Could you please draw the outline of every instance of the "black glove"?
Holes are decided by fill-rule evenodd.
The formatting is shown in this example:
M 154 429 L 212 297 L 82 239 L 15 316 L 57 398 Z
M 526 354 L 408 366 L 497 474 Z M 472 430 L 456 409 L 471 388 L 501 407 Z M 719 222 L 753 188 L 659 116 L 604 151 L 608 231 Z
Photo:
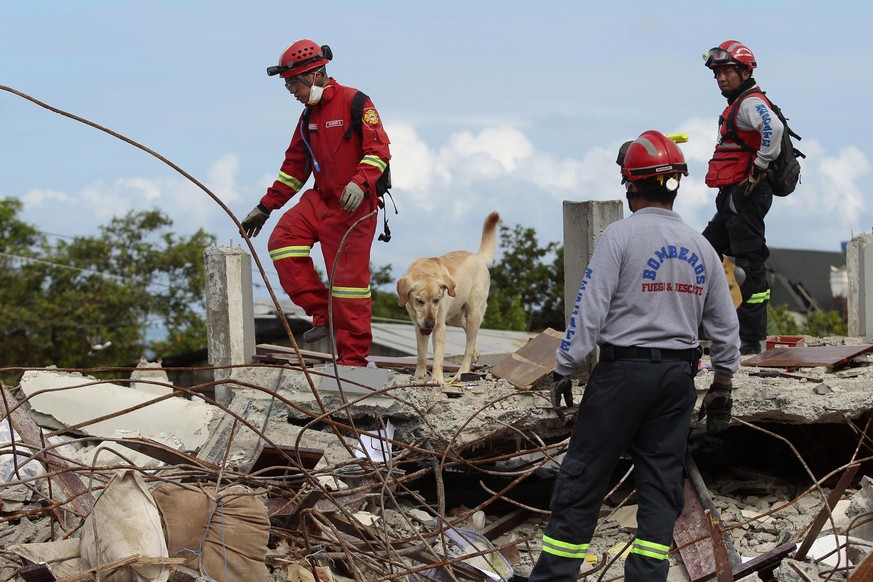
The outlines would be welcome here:
M 750 175 L 739 184 L 740 189 L 744 197 L 748 197 L 767 173 L 767 169 L 761 169 L 760 167 L 753 163 Z
M 731 418 L 732 400 L 731 396 L 732 388 L 730 384 L 725 384 L 713 382 L 708 391 L 704 397 L 699 410 L 698 421 L 707 418 L 706 429 L 708 435 L 718 435 L 726 431 L 730 423 Z
M 569 407 L 573 406 L 572 387 L 572 382 L 571 378 L 562 376 L 556 372 L 552 373 L 553 384 L 550 389 L 550 395 L 552 404 L 556 414 L 561 421 L 564 421 L 565 417 L 561 408 L 561 398 L 563 397 L 566 406 Z
M 256 237 L 267 220 L 270 214 L 269 210 L 260 203 L 245 217 L 241 224 L 244 231 L 250 237 Z

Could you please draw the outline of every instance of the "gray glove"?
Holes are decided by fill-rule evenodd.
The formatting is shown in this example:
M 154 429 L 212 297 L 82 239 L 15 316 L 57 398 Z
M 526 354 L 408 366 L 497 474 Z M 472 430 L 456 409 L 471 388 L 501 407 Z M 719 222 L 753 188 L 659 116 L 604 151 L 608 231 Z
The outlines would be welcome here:
M 706 417 L 707 421 L 706 429 L 708 434 L 714 436 L 725 432 L 729 426 L 731 418 L 732 402 L 731 394 L 732 388 L 730 384 L 724 384 L 713 382 L 705 396 L 701 404 L 698 417 L 698 421 L 702 420 Z
M 245 218 L 241 224 L 244 231 L 250 237 L 256 237 L 267 220 L 270 213 L 263 205 L 259 203 Z
M 344 189 L 339 202 L 341 207 L 348 212 L 354 212 L 360 205 L 364 197 L 364 191 L 354 182 L 350 182 Z
M 744 197 L 748 197 L 766 175 L 768 169 L 761 169 L 760 167 L 753 163 L 750 175 L 742 181 L 739 185 Z
M 553 407 L 558 418 L 563 422 L 565 418 L 564 413 L 561 409 L 561 399 L 563 398 L 564 402 L 567 407 L 573 406 L 572 387 L 572 383 L 571 378 L 562 376 L 556 372 L 552 372 L 553 383 L 550 389 L 550 396 Z

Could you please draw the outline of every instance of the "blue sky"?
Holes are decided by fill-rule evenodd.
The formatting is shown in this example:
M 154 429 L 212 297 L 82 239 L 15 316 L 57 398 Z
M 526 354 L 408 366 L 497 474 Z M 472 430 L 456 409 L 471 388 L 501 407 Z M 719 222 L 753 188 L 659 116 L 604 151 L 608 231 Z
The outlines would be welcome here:
M 648 129 L 687 133 L 691 140 L 682 146 L 692 173 L 683 182 L 675 209 L 700 231 L 714 212 L 714 194 L 702 181 L 714 143 L 717 117 L 725 103 L 700 55 L 729 37 L 745 42 L 757 56 L 756 78 L 803 138 L 798 147 L 806 153 L 800 188 L 788 198 L 775 200 L 768 218 L 768 243 L 777 248 L 839 250 L 842 242 L 873 227 L 869 190 L 873 152 L 873 97 L 868 26 L 873 10 L 864 2 L 624 2 L 414 1 L 321 2 L 197 0 L 8 2 L 0 11 L 0 84 L 113 130 L 161 154 L 206 185 L 241 221 L 275 177 L 301 107 L 266 70 L 291 41 L 305 37 L 333 47 L 334 59 L 327 71 L 341 83 L 362 89 L 372 97 L 392 141 L 394 192 L 400 214 L 389 218 L 394 240 L 374 243 L 372 263 L 391 266 L 398 278 L 413 258 L 478 247 L 482 221 L 491 210 L 500 210 L 505 224 L 535 228 L 541 242 L 562 240 L 561 201 L 624 199 L 614 159 L 619 145 Z M 166 164 L 115 138 L 0 90 L 0 196 L 23 199 L 23 218 L 48 233 L 68 236 L 96 234 L 98 226 L 133 209 L 159 208 L 171 216 L 180 235 L 206 228 L 224 245 L 243 244 L 236 227 L 220 206 Z M 272 273 L 264 232 L 253 241 L 262 264 Z

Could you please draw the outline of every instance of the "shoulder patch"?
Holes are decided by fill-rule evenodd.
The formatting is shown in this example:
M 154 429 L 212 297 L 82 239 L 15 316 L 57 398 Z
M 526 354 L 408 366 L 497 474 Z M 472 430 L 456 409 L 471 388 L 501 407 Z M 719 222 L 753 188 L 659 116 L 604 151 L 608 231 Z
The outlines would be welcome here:
M 376 126 L 380 124 L 380 119 L 378 114 L 374 108 L 368 108 L 363 111 L 362 117 L 363 121 L 369 125 Z

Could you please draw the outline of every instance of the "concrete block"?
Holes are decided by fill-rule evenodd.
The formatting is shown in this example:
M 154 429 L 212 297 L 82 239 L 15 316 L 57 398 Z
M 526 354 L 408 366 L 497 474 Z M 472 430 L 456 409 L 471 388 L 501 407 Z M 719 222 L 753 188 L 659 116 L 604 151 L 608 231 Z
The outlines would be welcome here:
M 77 424 L 139 406 L 146 405 L 123 415 L 111 417 L 83 427 L 82 431 L 94 436 L 113 437 L 118 430 L 134 431 L 146 436 L 161 435 L 175 435 L 184 445 L 184 450 L 196 450 L 204 443 L 210 434 L 209 427 L 211 420 L 220 418 L 223 414 L 222 410 L 198 400 L 189 400 L 177 397 L 151 403 L 156 397 L 152 394 L 135 390 L 129 387 L 100 381 L 92 377 L 58 372 L 26 371 L 20 382 L 21 391 L 29 397 L 32 410 L 54 419 L 56 428 Z
M 327 375 L 317 377 L 319 381 L 316 387 L 319 393 L 338 393 L 341 387 L 344 394 L 354 397 L 372 393 L 373 390 L 381 390 L 389 379 L 391 371 L 387 369 L 340 365 L 335 368 L 332 364 L 314 367 L 313 370 Z M 340 379 L 338 383 L 337 374 Z

